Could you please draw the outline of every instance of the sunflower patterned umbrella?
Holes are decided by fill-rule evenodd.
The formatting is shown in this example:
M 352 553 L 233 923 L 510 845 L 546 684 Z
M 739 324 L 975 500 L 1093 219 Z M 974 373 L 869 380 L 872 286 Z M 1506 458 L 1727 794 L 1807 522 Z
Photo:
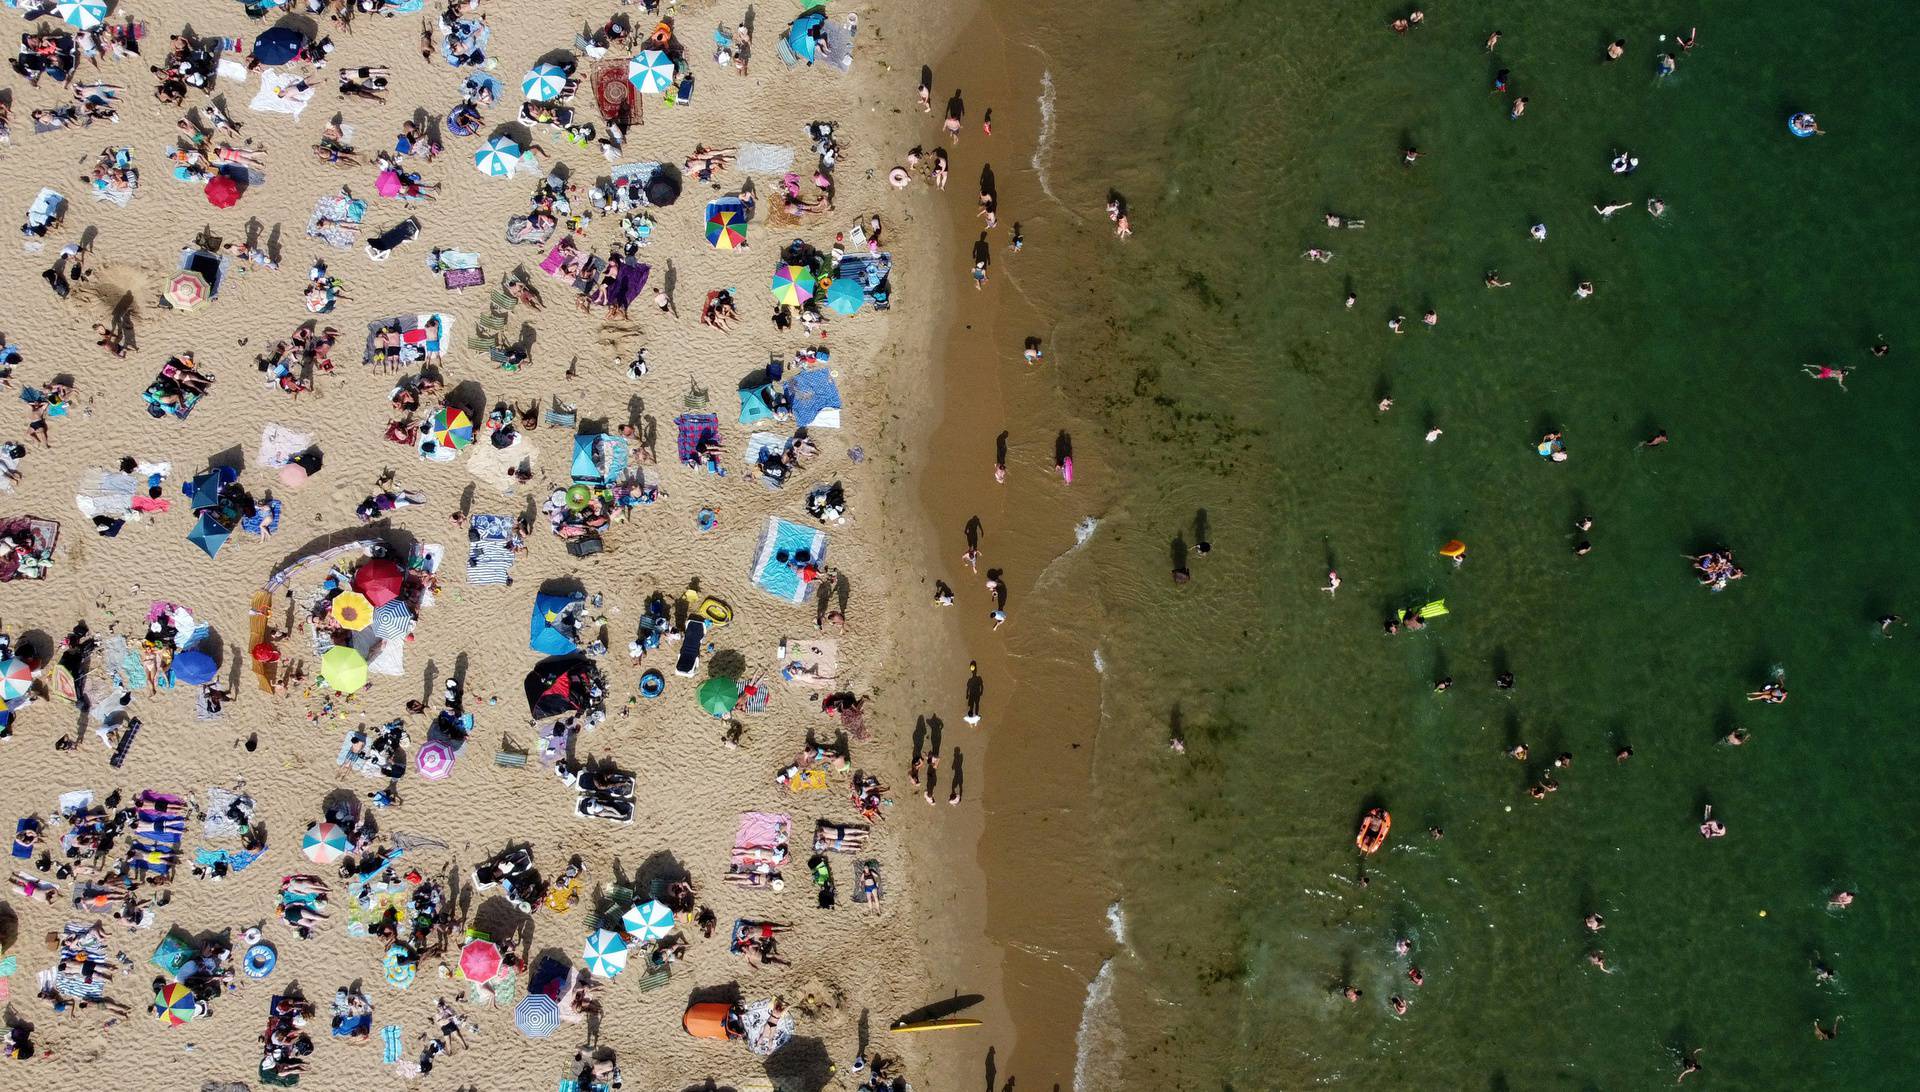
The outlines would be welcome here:
M 367 628 L 372 622 L 374 607 L 365 596 L 357 592 L 347 591 L 334 597 L 328 614 L 334 623 L 350 631 L 359 631 Z

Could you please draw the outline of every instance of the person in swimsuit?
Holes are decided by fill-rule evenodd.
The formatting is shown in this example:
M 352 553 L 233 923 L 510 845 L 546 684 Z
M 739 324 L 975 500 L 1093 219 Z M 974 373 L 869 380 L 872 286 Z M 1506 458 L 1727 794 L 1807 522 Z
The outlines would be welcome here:
M 1811 377 L 1818 379 L 1831 379 L 1835 381 L 1841 390 L 1846 391 L 1844 380 L 1852 369 L 1848 368 L 1837 368 L 1824 364 L 1816 365 L 1803 365 L 1803 371 Z

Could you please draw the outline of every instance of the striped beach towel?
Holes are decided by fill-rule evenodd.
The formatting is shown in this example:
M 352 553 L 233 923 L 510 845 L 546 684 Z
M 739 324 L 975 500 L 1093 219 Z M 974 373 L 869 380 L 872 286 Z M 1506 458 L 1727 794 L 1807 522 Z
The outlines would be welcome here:
M 402 1043 L 402 1026 L 395 1024 L 389 1024 L 380 1029 L 383 1042 L 383 1064 L 397 1064 L 400 1060 L 403 1048 Z
M 471 585 L 504 585 L 510 583 L 510 574 L 516 556 L 511 546 L 515 531 L 512 517 L 493 514 L 473 515 L 469 522 L 469 548 L 467 566 L 467 582 Z

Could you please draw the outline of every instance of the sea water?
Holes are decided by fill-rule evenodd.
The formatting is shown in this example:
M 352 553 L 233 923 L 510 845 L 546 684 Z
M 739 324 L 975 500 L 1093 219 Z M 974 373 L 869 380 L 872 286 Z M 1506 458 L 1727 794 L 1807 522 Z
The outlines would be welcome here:
M 1079 1088 L 1651 1088 L 1672 1082 L 1682 1052 L 1701 1049 L 1698 1088 L 1907 1088 L 1920 1063 L 1904 1004 L 1913 975 L 1915 694 L 1920 629 L 1880 638 L 1876 616 L 1920 612 L 1915 411 L 1920 408 L 1914 201 L 1913 23 L 1891 5 L 1444 5 L 1406 36 L 1389 30 L 1386 9 L 1297 4 L 1119 2 L 1086 14 L 1046 8 L 1021 24 L 1047 48 L 1045 181 L 1076 208 L 1111 185 L 1127 199 L 1137 235 L 1122 245 L 1089 216 L 1079 297 L 1056 286 L 1055 367 L 1113 464 L 1098 528 L 1050 573 L 1070 588 L 1074 628 L 1095 619 L 1101 697 L 1093 805 L 1128 924 L 1091 980 L 1078 1031 Z M 1695 583 L 1688 554 L 1729 547 L 1748 575 L 1717 594 Z M 1357 817 L 1376 804 L 1395 818 L 1388 848 L 1364 861 L 1352 845 Z M 1451 611 L 1418 633 L 1384 634 L 1389 612 L 1443 597 Z M 1700 41 L 1663 80 L 1654 59 L 1696 24 Z M 1776 707 L 1743 699 L 1779 667 L 1791 697 Z M 1794 140 L 1785 119 L 1814 110 L 1827 136 Z M 1855 368 L 1843 389 L 1801 371 L 1819 362 Z M 1561 431 L 1570 459 L 1541 460 L 1535 442 Z M 1730 834 L 1708 842 L 1696 830 L 1708 805 Z M 1458 569 L 1435 552 L 1455 537 L 1469 546 Z M 1364 229 L 1328 229 L 1327 212 L 1365 220 Z M 1630 176 L 1608 172 L 1621 151 L 1641 160 Z M 1839 888 L 1860 892 L 1852 909 L 1827 908 Z M 1525 790 L 1550 775 L 1559 790 L 1536 801 Z M 1836 1041 L 1811 1033 L 1842 1016 Z

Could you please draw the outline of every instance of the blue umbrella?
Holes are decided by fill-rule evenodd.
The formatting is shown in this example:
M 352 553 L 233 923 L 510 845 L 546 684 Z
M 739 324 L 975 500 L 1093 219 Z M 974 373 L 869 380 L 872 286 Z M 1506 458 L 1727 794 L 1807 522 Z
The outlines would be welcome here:
M 516 1027 L 530 1038 L 543 1038 L 555 1033 L 559 1022 L 557 1003 L 550 995 L 535 992 L 527 995 L 515 1009 L 514 1018 Z
M 198 512 L 220 506 L 220 491 L 224 482 L 222 473 L 216 469 L 201 472 L 193 478 L 186 489 L 190 499 L 191 511 Z
M 673 83 L 674 65 L 666 53 L 656 50 L 645 50 L 628 61 L 628 80 L 642 93 L 661 93 Z
M 306 37 L 298 31 L 289 27 L 282 26 L 267 30 L 255 38 L 251 56 L 264 65 L 280 65 L 292 60 L 306 43 Z
M 557 65 L 548 63 L 537 65 L 527 73 L 522 82 L 522 95 L 530 101 L 547 102 L 558 98 L 564 89 L 568 73 Z
M 864 289 L 857 279 L 850 277 L 836 277 L 830 284 L 827 295 L 827 303 L 834 310 L 845 315 L 851 315 L 859 311 L 865 301 Z
M 203 513 L 196 524 L 189 532 L 187 537 L 190 542 L 201 547 L 210 558 L 216 557 L 221 547 L 231 534 L 231 529 L 221 524 L 209 514 Z
M 506 137 L 496 136 L 488 141 L 475 155 L 475 163 L 481 173 L 494 177 L 507 177 L 512 175 L 520 164 L 523 153 L 519 145 Z
M 375 636 L 385 639 L 403 638 L 411 630 L 414 619 L 404 600 L 396 598 L 382 604 L 374 609 L 372 620 L 370 627 Z
M 188 650 L 175 656 L 172 662 L 172 674 L 175 682 L 193 686 L 205 685 L 212 682 L 217 674 L 218 666 L 211 656 L 199 650 Z

